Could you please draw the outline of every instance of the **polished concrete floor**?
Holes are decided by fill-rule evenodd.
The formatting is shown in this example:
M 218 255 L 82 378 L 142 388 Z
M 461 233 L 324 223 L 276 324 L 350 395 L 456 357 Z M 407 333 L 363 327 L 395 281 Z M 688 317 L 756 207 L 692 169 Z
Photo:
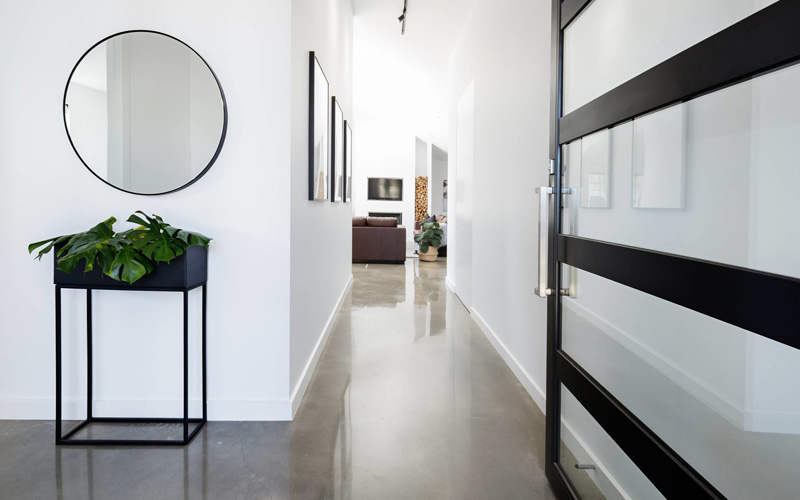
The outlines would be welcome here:
M 178 449 L 54 447 L 52 422 L 0 422 L 0 499 L 159 499 L 246 499 L 341 500 L 444 499 L 555 499 L 543 474 L 544 417 L 482 334 L 456 296 L 444 288 L 445 264 L 410 260 L 404 265 L 353 265 L 354 284 L 319 363 L 296 419 L 291 423 L 210 422 L 190 446 Z

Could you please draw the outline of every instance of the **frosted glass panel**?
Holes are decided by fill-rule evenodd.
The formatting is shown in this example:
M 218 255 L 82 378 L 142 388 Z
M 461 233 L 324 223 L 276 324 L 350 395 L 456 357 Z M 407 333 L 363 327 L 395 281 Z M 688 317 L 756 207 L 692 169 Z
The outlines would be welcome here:
M 800 459 L 800 351 L 769 340 L 701 314 L 592 274 L 565 266 L 564 271 L 577 272 L 577 297 L 562 297 L 562 348 L 622 403 L 730 500 L 797 498 L 800 482 L 796 465 Z
M 762 9 L 777 0 L 686 0 L 654 1 L 630 0 L 600 0 L 593 2 L 569 25 L 564 34 L 564 115 L 574 110 L 654 66 Z
M 800 278 L 800 159 L 800 66 L 795 65 L 643 117 L 610 129 L 610 164 L 608 169 L 610 209 L 595 210 L 581 203 L 594 188 L 585 173 L 586 136 L 565 146 L 565 184 L 574 193 L 565 196 L 564 231 L 569 234 L 741 266 Z
M 581 185 L 586 187 L 581 192 L 581 208 L 610 208 L 610 153 L 611 139 L 609 130 L 604 130 L 585 137 L 581 139 Z
M 660 500 L 664 498 L 656 488 L 596 421 L 567 388 L 561 385 L 561 435 L 559 464 L 582 499 L 601 500 L 614 500 L 628 498 L 639 500 Z M 594 468 L 584 468 L 588 465 Z
M 632 187 L 632 206 L 636 208 L 679 209 L 684 208 L 685 130 L 685 105 L 678 105 L 646 116 L 635 119 L 633 125 L 633 164 Z

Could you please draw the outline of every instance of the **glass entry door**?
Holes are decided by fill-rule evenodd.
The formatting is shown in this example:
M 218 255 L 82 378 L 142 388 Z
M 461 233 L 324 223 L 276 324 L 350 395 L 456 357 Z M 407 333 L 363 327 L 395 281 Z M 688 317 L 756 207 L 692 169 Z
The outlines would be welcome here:
M 541 225 L 539 295 L 548 300 L 547 475 L 559 499 L 704 499 L 759 500 L 800 498 L 800 190 L 800 49 L 800 2 L 795 0 L 646 0 L 554 0 L 551 185 L 539 190 Z

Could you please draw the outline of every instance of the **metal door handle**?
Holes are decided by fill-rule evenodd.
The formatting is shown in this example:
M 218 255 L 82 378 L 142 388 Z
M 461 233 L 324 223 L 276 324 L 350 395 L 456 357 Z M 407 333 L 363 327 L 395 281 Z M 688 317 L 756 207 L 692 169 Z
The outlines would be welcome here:
M 537 187 L 535 191 L 539 196 L 539 212 L 538 231 L 539 235 L 538 248 L 538 287 L 535 288 L 536 295 L 543 298 L 552 294 L 552 290 L 547 287 L 547 279 L 548 247 L 547 243 L 548 233 L 548 215 L 549 195 L 553 193 L 553 188 L 549 187 Z
M 538 231 L 539 235 L 538 246 L 538 285 L 535 289 L 535 294 L 540 297 L 545 298 L 555 293 L 555 289 L 547 288 L 548 250 L 549 218 L 548 219 L 549 200 L 549 195 L 554 194 L 554 189 L 551 187 L 538 187 L 534 190 L 539 196 L 539 210 Z M 570 287 L 561 289 L 561 295 L 572 297 L 577 297 L 577 284 L 574 270 L 570 271 Z M 566 195 L 574 194 L 570 188 L 562 188 L 561 194 Z

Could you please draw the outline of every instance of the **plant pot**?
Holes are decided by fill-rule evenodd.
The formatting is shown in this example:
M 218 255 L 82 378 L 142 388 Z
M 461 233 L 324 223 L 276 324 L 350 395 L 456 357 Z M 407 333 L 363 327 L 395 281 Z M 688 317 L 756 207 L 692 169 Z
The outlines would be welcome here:
M 207 281 L 207 249 L 201 246 L 189 246 L 182 255 L 174 259 L 168 264 L 163 262 L 158 264 L 153 272 L 144 276 L 132 284 L 115 280 L 103 274 L 102 270 L 96 263 L 92 271 L 85 273 L 83 266 L 79 264 L 73 272 L 69 273 L 60 270 L 56 267 L 54 257 L 54 284 L 58 285 L 100 288 L 127 289 L 185 289 L 192 288 Z
M 421 261 L 433 262 L 437 261 L 438 257 L 438 247 L 430 246 L 427 252 L 418 251 L 418 256 Z

